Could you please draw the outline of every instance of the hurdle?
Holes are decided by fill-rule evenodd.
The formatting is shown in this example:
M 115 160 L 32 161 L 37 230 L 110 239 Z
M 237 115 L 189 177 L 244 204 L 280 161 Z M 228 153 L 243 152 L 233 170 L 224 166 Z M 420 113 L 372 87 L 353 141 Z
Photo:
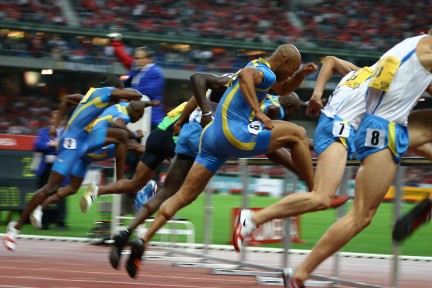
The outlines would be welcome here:
M 177 262 L 172 265 L 187 267 L 196 267 L 211 268 L 209 273 L 225 275 L 233 275 L 252 276 L 256 277 L 257 283 L 262 284 L 274 285 L 282 283 L 282 276 L 283 268 L 287 267 L 289 262 L 289 254 L 290 239 L 284 239 L 284 249 L 280 268 L 269 267 L 247 262 L 247 253 L 248 249 L 244 249 L 239 255 L 238 260 L 231 260 L 209 255 L 208 253 L 211 240 L 211 224 L 211 218 L 212 211 L 211 200 L 211 192 L 206 189 L 205 226 L 205 233 L 203 249 L 205 253 L 194 253 L 176 249 L 171 247 L 163 248 L 172 253 L 193 257 L 200 259 L 200 263 Z M 377 288 L 382 286 L 351 280 L 343 279 L 339 277 L 340 263 L 341 254 L 347 253 L 337 253 L 333 254 L 334 260 L 332 276 L 327 276 L 315 274 L 311 274 L 310 279 L 306 283 L 307 287 L 322 286 L 330 286 L 338 284 L 351 287 L 372 287 Z M 394 209 L 393 222 L 399 217 L 401 209 L 402 190 L 403 184 L 404 166 L 432 166 L 432 162 L 422 158 L 403 158 L 395 176 L 396 196 L 394 200 L 395 205 Z M 241 170 L 241 174 L 243 185 L 243 189 L 242 208 L 248 208 L 247 189 L 248 182 L 247 177 L 250 165 L 273 165 L 268 159 L 252 158 L 240 158 L 242 159 L 228 161 L 226 165 L 239 165 Z M 393 287 L 399 288 L 399 260 L 403 257 L 399 255 L 399 246 L 392 243 L 393 255 L 387 255 L 391 258 L 392 264 L 390 278 Z M 359 162 L 355 160 L 348 160 L 347 167 L 343 179 L 339 188 L 339 193 L 345 193 L 348 188 L 348 181 L 352 174 L 352 167 L 359 166 Z M 342 205 L 337 211 L 336 220 L 345 214 L 345 209 Z M 219 263 L 225 263 L 229 268 L 219 266 L 225 266 Z M 260 270 L 259 271 L 249 270 L 245 270 L 245 268 Z M 289 230 L 289 221 L 285 227 Z M 208 261 L 219 262 L 217 263 L 207 263 Z M 316 166 L 316 158 L 312 161 Z

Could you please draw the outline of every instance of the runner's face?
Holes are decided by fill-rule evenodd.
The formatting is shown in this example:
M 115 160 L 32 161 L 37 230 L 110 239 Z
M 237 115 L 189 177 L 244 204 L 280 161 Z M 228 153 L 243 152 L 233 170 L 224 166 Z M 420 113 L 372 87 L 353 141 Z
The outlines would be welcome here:
M 294 74 L 298 69 L 300 65 L 301 64 L 297 61 L 291 61 L 287 59 L 281 64 L 279 68 L 276 72 L 276 80 L 279 81 L 284 81 L 293 76 Z

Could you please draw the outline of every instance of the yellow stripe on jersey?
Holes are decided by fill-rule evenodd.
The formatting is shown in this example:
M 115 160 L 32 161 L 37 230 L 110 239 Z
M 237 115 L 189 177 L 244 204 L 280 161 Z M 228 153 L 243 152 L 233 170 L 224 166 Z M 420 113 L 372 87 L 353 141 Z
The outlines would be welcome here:
M 397 157 L 399 157 L 399 156 L 396 150 L 396 137 L 395 122 L 391 122 L 389 123 L 388 132 L 389 130 L 388 139 L 388 146 L 391 152 Z
M 103 153 L 99 154 L 89 153 L 85 155 L 87 156 L 94 159 L 101 159 L 107 157 L 108 154 L 106 150 Z
M 252 61 L 252 62 L 255 67 L 258 66 L 259 63 L 263 64 L 269 67 L 270 69 L 271 67 L 271 65 L 264 59 L 260 57 L 259 59 L 256 59 Z
M 102 121 L 108 120 L 109 123 L 112 123 L 113 119 L 113 116 L 111 115 L 105 115 L 107 116 L 100 117 L 96 119 L 88 125 L 86 126 L 85 130 L 88 132 L 90 132 L 96 124 L 97 124 Z
M 101 108 L 105 107 L 109 105 L 109 103 L 103 103 L 101 98 L 100 97 L 96 97 L 89 102 L 81 106 L 72 116 L 68 122 L 66 127 L 65 130 L 67 130 L 69 126 L 77 117 L 77 116 L 87 108 L 92 105 L 94 105 L 99 108 Z
M 96 89 L 92 87 L 93 88 L 90 88 L 86 94 L 80 102 L 80 104 L 84 104 L 88 99 L 90 96 Z
M 200 136 L 199 149 L 199 153 L 201 153 L 202 138 L 204 134 L 204 133 L 213 123 L 213 119 L 209 124 L 204 127 L 202 131 Z
M 239 89 L 239 84 L 236 84 L 232 89 L 228 95 L 222 107 L 222 124 L 223 132 L 228 141 L 233 145 L 238 148 L 244 150 L 251 150 L 255 147 L 256 143 L 254 142 L 243 142 L 238 140 L 231 132 L 229 128 L 227 116 L 228 110 L 229 105 L 238 89 Z
M 167 113 L 167 116 L 172 119 L 173 119 L 180 114 L 181 114 L 184 109 L 185 105 L 186 107 L 187 102 L 183 102 L 183 103 L 179 105 L 175 108 L 171 110 L 171 111 Z

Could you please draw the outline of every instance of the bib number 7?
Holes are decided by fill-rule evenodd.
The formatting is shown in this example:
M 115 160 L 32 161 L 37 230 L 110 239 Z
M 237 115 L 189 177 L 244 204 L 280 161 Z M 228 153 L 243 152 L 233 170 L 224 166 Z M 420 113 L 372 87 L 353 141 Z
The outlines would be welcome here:
M 365 146 L 367 147 L 382 148 L 383 148 L 385 144 L 385 140 L 386 132 L 383 130 L 368 128 L 366 134 Z
M 337 137 L 339 137 L 348 138 L 350 134 L 350 130 L 351 128 L 349 124 L 342 121 L 334 121 L 333 128 L 333 135 Z

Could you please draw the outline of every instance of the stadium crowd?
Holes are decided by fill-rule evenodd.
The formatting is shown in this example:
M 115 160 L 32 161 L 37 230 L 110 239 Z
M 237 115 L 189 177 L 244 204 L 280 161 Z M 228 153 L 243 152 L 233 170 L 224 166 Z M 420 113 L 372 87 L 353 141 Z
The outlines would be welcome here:
M 65 14 L 74 15 L 79 25 L 84 28 L 109 30 L 116 27 L 122 32 L 148 32 L 173 36 L 195 37 L 216 39 L 237 40 L 244 42 L 271 43 L 295 43 L 300 46 L 318 47 L 322 46 L 329 47 L 386 50 L 403 37 L 408 37 L 419 33 L 421 28 L 431 24 L 427 17 L 416 17 L 416 15 L 429 12 L 431 8 L 426 1 L 409 2 L 405 1 L 383 1 L 379 2 L 367 0 L 343 1 L 329 0 L 315 1 L 315 5 L 299 1 L 299 5 L 290 12 L 290 1 L 256 1 L 252 0 L 242 1 L 215 0 L 209 1 L 185 0 L 157 0 L 149 2 L 134 0 L 113 1 L 87 0 L 72 0 L 73 11 L 65 11 L 66 7 L 61 7 L 58 0 L 24 0 L 18 1 L 0 0 L 0 18 L 6 20 L 43 23 L 44 24 L 69 25 Z M 345 11 L 347 6 L 350 7 L 348 15 Z

